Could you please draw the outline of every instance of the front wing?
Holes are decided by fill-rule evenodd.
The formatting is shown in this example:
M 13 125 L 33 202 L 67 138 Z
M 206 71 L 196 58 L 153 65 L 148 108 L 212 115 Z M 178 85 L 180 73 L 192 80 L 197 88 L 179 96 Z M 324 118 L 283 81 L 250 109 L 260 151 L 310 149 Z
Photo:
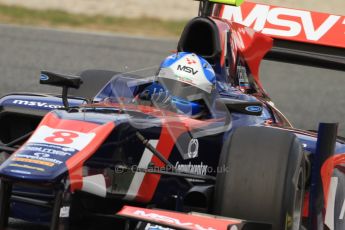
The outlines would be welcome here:
M 124 206 L 122 210 L 116 214 L 118 216 L 123 217 L 129 220 L 131 220 L 148 223 L 145 228 L 146 229 L 170 229 L 197 230 L 240 230 L 244 229 L 249 230 L 260 229 L 264 230 L 267 229 L 271 229 L 271 225 L 263 223 L 255 223 L 248 221 L 217 216 L 195 213 L 180 213 L 171 211 L 141 208 L 129 206 Z M 147 227 L 147 226 L 151 226 L 153 228 Z

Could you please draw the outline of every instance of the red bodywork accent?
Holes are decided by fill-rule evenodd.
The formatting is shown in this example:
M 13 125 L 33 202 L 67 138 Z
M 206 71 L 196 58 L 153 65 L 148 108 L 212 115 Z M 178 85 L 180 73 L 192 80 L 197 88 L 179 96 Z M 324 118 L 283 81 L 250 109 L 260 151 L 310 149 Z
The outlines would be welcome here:
M 302 215 L 304 217 L 309 217 L 309 206 L 310 196 L 310 192 L 306 192 L 304 200 Z
M 225 6 L 224 4 L 216 17 L 222 17 L 245 25 L 274 38 L 293 41 L 345 48 L 345 17 L 323 13 L 287 8 L 249 2 L 245 2 L 239 7 Z
M 157 146 L 157 150 L 167 159 L 168 159 L 170 155 L 175 144 L 176 138 L 178 138 L 181 134 L 187 130 L 178 129 L 173 127 L 167 128 L 165 124 L 162 128 L 161 135 Z M 149 202 L 152 198 L 157 187 L 161 176 L 157 174 L 145 174 L 143 181 L 136 197 L 136 201 L 141 202 Z M 166 166 L 156 157 L 153 157 L 151 162 L 153 162 L 155 166 L 162 167 Z
M 66 165 L 69 171 L 70 180 L 71 186 L 71 191 L 82 188 L 82 167 L 85 161 L 89 159 L 98 149 L 108 136 L 115 127 L 115 123 L 110 122 L 106 124 L 98 127 L 92 131 L 96 134 L 96 137 L 89 143 L 87 147 L 70 158 L 66 161 Z
M 151 223 L 160 224 L 164 226 L 168 226 L 173 228 L 184 229 L 198 230 L 203 229 L 211 230 L 215 229 L 220 230 L 227 230 L 229 226 L 234 225 L 240 224 L 243 222 L 240 220 L 232 219 L 218 218 L 214 217 L 188 214 L 166 211 L 141 208 L 132 207 L 128 206 L 124 206 L 122 210 L 116 214 L 123 217 L 131 218 Z
M 321 169 L 321 173 L 323 185 L 324 197 L 325 204 L 324 205 L 325 209 L 327 207 L 328 197 L 330 183 L 332 175 L 334 170 L 338 165 L 345 164 L 345 153 L 341 153 L 343 154 L 338 154 L 329 158 L 330 159 L 326 160 Z
M 86 122 L 82 121 L 70 120 L 65 120 L 58 118 L 55 114 L 51 112 L 46 115 L 43 119 L 39 125 L 39 127 L 43 125 L 44 125 L 48 126 L 52 128 L 64 129 L 74 131 L 85 133 L 87 133 L 100 126 L 100 125 L 93 123 Z
M 225 64 L 225 60 L 227 53 L 226 54 L 227 49 L 225 39 L 229 39 L 227 36 L 228 31 L 230 31 L 230 26 L 226 23 L 221 20 L 214 18 L 211 19 L 216 23 L 216 24 L 219 31 L 219 35 L 221 46 L 221 50 L 220 65 L 223 67 Z
M 321 175 L 323 184 L 324 200 L 324 207 L 327 208 L 328 200 L 328 196 L 330 183 L 333 172 L 336 167 L 341 164 L 345 164 L 345 153 L 341 153 L 343 154 L 336 155 L 329 158 L 323 165 L 321 169 Z M 310 195 L 308 191 L 305 196 L 304 202 L 303 213 L 303 217 L 309 217 L 309 203 Z
M 272 38 L 266 36 L 240 24 L 232 22 L 228 20 L 214 17 L 210 18 L 215 22 L 219 30 L 220 34 L 220 40 L 222 49 L 221 60 L 221 64 L 223 67 L 226 55 L 229 55 L 224 52 L 231 52 L 233 62 L 231 66 L 236 66 L 237 52 L 240 52 L 243 56 L 248 65 L 255 80 L 261 89 L 262 86 L 259 75 L 259 70 L 261 62 L 266 54 L 272 49 L 273 43 Z M 226 49 L 225 44 L 226 33 L 231 30 L 231 37 L 227 38 L 231 46 Z
M 196 127 L 201 127 L 207 124 L 204 122 L 195 122 L 195 120 L 186 118 L 186 120 L 182 119 L 180 120 L 178 119 L 170 121 L 162 118 L 162 128 L 161 133 L 157 147 L 157 150 L 168 160 L 177 140 L 181 135 Z M 155 192 L 159 182 L 161 175 L 153 174 L 146 174 L 144 178 L 135 200 L 139 202 L 150 202 Z M 166 165 L 158 159 L 158 158 L 154 156 L 151 161 L 156 166 L 160 167 L 164 167 Z
M 58 118 L 54 113 L 48 113 L 44 118 L 40 124 L 39 127 L 43 125 L 55 129 L 60 129 L 79 132 L 84 133 L 94 133 L 95 137 L 86 147 L 79 152 L 74 155 L 66 161 L 66 167 L 68 168 L 71 187 L 71 192 L 82 188 L 82 167 L 85 161 L 91 157 L 96 151 L 108 136 L 115 126 L 112 122 L 102 125 L 97 124 L 89 122 L 73 120 L 66 120 Z
M 96 104 L 95 106 L 108 107 L 115 107 L 120 108 L 126 110 L 135 110 L 161 119 L 162 127 L 161 133 L 158 142 L 156 149 L 168 160 L 177 140 L 183 133 L 185 133 L 196 128 L 201 128 L 214 123 L 218 119 L 212 119 L 204 121 L 193 119 L 186 116 L 148 106 L 140 105 L 129 105 L 113 103 L 104 103 L 100 104 Z M 157 188 L 158 184 L 160 180 L 161 176 L 157 174 L 152 174 L 146 173 L 134 201 L 146 203 L 151 201 Z M 153 156 L 151 160 L 155 166 L 159 167 L 163 167 L 165 166 L 157 157 Z
M 168 160 L 177 140 L 182 134 L 187 132 L 195 128 L 200 128 L 209 124 L 209 122 L 195 120 L 184 116 L 178 117 L 160 117 L 162 121 L 162 128 L 157 147 L 156 147 L 159 152 Z M 146 173 L 139 190 L 135 199 L 138 202 L 144 202 L 146 203 L 151 201 L 155 192 L 161 177 L 161 175 L 156 174 L 152 174 Z M 163 167 L 166 165 L 157 158 L 158 157 L 153 156 L 151 161 L 155 166 L 159 167 Z
M 239 45 L 238 47 L 243 55 L 249 67 L 254 78 L 260 87 L 262 88 L 262 83 L 261 85 L 259 74 L 259 70 L 261 62 L 266 54 L 272 49 L 273 45 L 273 40 L 270 38 L 254 31 L 254 30 L 245 27 L 237 23 L 232 23 L 232 28 L 234 32 L 233 34 L 233 38 Z

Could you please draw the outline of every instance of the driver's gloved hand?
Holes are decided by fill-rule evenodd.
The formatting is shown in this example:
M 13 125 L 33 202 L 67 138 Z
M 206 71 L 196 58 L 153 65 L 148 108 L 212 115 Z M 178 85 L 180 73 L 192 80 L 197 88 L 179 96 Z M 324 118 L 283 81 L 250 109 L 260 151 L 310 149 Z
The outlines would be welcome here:
M 185 99 L 181 98 L 171 95 L 169 91 L 164 88 L 160 83 L 154 82 L 142 91 L 137 97 L 139 99 L 139 103 L 149 105 L 166 110 L 179 113 L 179 114 L 183 114 L 191 116 L 197 116 L 202 113 L 202 106 L 195 102 L 190 102 Z
M 169 97 L 170 96 L 167 90 L 160 84 L 155 82 L 146 88 L 145 87 L 144 91 L 139 94 L 139 99 L 144 100 L 150 101 L 158 103 L 164 103 Z
M 154 82 L 140 93 L 138 97 L 140 99 L 141 103 L 145 102 L 145 101 L 158 108 L 166 109 L 174 111 L 174 107 L 172 105 L 172 97 L 170 94 L 160 83 Z

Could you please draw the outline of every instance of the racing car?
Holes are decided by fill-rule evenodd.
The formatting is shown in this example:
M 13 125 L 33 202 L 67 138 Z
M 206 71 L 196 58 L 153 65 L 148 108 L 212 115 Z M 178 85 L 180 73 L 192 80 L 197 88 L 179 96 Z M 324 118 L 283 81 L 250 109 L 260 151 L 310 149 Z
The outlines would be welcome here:
M 295 30 L 287 23 L 289 18 L 303 15 L 303 11 L 295 11 L 247 2 L 231 0 L 200 0 L 199 16 L 191 20 L 184 29 L 175 52 L 166 57 L 157 68 L 124 73 L 104 70 L 86 70 L 74 76 L 46 71 L 41 71 L 40 84 L 62 87 L 62 95 L 34 93 L 13 93 L 0 98 L 0 146 L 2 162 L 0 168 L 0 229 L 6 229 L 10 217 L 49 225 L 50 229 L 87 228 L 94 219 L 111 219 L 111 229 L 301 229 L 344 229 L 345 197 L 344 187 L 345 139 L 337 136 L 337 124 L 320 123 L 318 132 L 295 129 L 275 106 L 263 88 L 259 76 L 259 67 L 262 60 L 267 59 L 345 71 L 343 34 L 330 39 L 326 29 L 343 22 L 340 16 L 318 14 L 320 28 L 312 30 L 310 36 L 290 36 Z M 258 28 L 259 20 L 263 27 L 275 25 L 281 29 Z M 276 12 L 280 10 L 286 13 L 283 21 Z M 104 228 L 99 221 L 95 223 L 98 228 Z M 266 12 L 267 25 L 262 24 Z

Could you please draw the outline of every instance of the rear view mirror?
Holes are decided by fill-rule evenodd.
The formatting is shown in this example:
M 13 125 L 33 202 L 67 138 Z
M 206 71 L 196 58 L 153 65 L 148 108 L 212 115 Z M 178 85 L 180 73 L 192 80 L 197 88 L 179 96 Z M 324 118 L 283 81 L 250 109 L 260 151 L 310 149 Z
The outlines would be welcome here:
M 49 85 L 61 87 L 73 88 L 78 89 L 82 83 L 82 80 L 77 76 L 73 76 L 60 74 L 46 71 L 42 71 L 41 73 L 40 80 L 40 84 L 44 84 Z
M 73 88 L 77 89 L 81 86 L 82 82 L 81 78 L 77 76 L 73 76 L 60 74 L 46 71 L 42 71 L 41 73 L 40 80 L 40 84 L 50 85 L 53 86 L 62 87 L 62 97 L 63 105 L 67 108 L 69 108 L 68 97 L 68 90 L 69 88 Z

